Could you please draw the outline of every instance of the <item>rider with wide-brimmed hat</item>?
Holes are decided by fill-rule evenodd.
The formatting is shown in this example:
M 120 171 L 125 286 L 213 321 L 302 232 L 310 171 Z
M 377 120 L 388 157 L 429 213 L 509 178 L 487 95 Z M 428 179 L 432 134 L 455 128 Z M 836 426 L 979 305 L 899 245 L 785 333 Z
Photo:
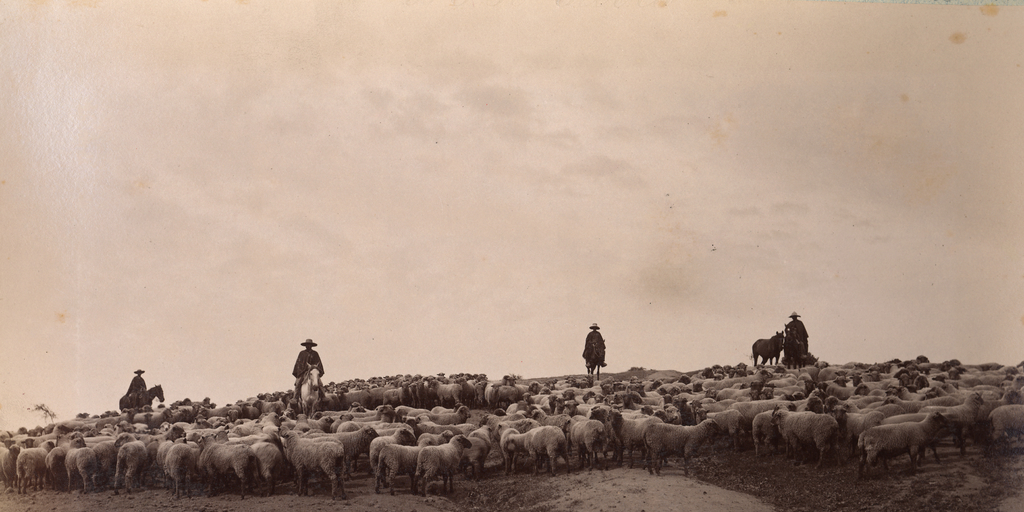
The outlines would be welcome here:
M 803 322 L 797 319 L 801 316 L 794 312 L 790 315 L 791 321 L 784 326 L 788 332 L 802 344 L 803 354 L 809 354 L 808 345 L 808 340 L 809 336 Z
M 134 372 L 137 375 L 131 380 L 130 386 L 126 394 L 130 396 L 134 393 L 143 392 L 147 391 L 147 386 L 143 378 L 142 379 L 142 374 L 145 373 L 143 370 L 139 369 Z
M 319 371 L 321 378 L 324 374 L 324 368 L 319 354 L 312 348 L 318 345 L 309 339 L 300 344 L 307 348 L 300 352 L 293 368 L 293 375 L 296 379 L 295 384 L 295 396 L 297 400 L 301 396 L 300 389 L 302 381 L 311 366 Z M 317 389 L 322 400 L 325 395 L 322 385 Z
M 607 365 L 604 360 L 605 356 L 605 342 L 599 330 L 600 328 L 596 322 L 590 326 L 590 331 L 586 337 L 585 348 L 583 355 L 584 359 L 589 362 L 593 360 L 592 356 L 598 360 L 601 367 L 606 367 Z

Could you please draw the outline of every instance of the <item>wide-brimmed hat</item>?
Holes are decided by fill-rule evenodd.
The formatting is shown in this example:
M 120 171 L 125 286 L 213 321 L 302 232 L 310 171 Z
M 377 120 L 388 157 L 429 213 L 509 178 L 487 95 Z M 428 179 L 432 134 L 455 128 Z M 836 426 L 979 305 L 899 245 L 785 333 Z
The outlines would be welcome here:
M 796 318 L 801 316 L 796 313 L 797 312 L 793 312 L 790 316 L 790 318 Z
M 303 346 L 314 347 L 318 345 L 311 340 L 313 339 L 308 339 L 304 342 L 300 344 Z
M 600 329 L 598 325 L 598 324 L 595 323 L 590 326 L 590 329 L 594 330 L 598 330 Z
M 134 372 L 134 373 L 138 375 L 140 375 L 144 373 L 144 371 L 140 369 L 139 369 Z

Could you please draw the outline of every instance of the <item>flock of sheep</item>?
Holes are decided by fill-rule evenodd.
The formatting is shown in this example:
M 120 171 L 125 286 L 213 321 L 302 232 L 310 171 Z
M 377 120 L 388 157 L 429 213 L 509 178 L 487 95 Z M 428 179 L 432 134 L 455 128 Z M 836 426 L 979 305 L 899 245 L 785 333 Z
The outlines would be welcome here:
M 520 382 L 509 376 L 494 382 L 481 375 L 400 376 L 328 384 L 328 394 L 311 416 L 299 415 L 291 392 L 269 393 L 228 406 L 184 400 L 152 410 L 113 412 L 15 432 L 0 432 L 0 477 L 8 489 L 23 493 L 48 487 L 58 490 L 92 492 L 108 487 L 116 494 L 161 481 L 176 496 L 192 496 L 192 482 L 202 482 L 206 496 L 224 490 L 273 494 L 277 483 L 289 478 L 300 495 L 308 494 L 310 477 L 330 486 L 332 498 L 348 498 L 344 485 L 366 454 L 365 470 L 375 477 L 375 491 L 396 493 L 397 477 L 407 476 L 411 492 L 426 496 L 429 483 L 440 478 L 442 492 L 453 492 L 456 473 L 480 479 L 490 453 L 500 453 L 503 473 L 513 474 L 531 462 L 533 474 L 628 463 L 632 468 L 636 451 L 648 472 L 659 474 L 667 456 L 682 455 L 682 469 L 688 473 L 688 460 L 700 446 L 722 438 L 738 450 L 752 442 L 755 458 L 781 449 L 799 462 L 816 458 L 819 467 L 827 460 L 842 464 L 847 457 L 859 457 L 858 475 L 865 475 L 876 462 L 907 454 L 912 472 L 930 447 L 937 460 L 936 444 L 949 437 L 963 451 L 967 443 L 980 443 L 991 453 L 1024 434 L 1023 365 L 932 363 L 922 356 L 914 360 L 873 364 L 819 365 L 788 370 L 780 366 L 715 366 L 667 380 L 594 380 L 592 376 Z M 485 412 L 472 422 L 471 408 Z

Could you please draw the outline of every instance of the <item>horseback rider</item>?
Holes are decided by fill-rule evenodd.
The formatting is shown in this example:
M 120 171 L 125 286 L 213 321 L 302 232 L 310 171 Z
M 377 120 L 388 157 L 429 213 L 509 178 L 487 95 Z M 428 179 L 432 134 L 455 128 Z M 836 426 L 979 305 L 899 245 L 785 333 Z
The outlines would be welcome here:
M 788 332 L 797 340 L 801 343 L 802 351 L 804 355 L 809 354 L 808 343 L 808 338 L 809 336 L 803 323 L 797 319 L 801 316 L 795 312 L 790 315 L 791 321 L 784 326 Z
M 143 378 L 142 379 L 142 374 L 145 373 L 143 370 L 139 369 L 134 372 L 136 375 L 132 380 L 130 384 L 129 388 L 126 394 L 129 396 L 138 395 L 140 392 L 144 394 L 147 390 L 147 386 Z
M 298 401 L 301 396 L 301 385 L 304 378 L 310 368 L 316 368 L 322 377 L 324 373 L 324 369 L 319 354 L 311 348 L 317 346 L 310 338 L 301 344 L 307 348 L 300 352 L 293 369 L 293 376 L 296 377 L 295 386 L 295 397 Z M 317 388 L 321 401 L 325 398 L 325 392 L 320 384 Z
M 594 323 L 590 328 L 591 332 L 587 335 L 585 343 L 585 348 L 583 356 L 589 363 L 592 359 L 587 357 L 593 354 L 600 362 L 600 367 L 606 367 L 607 365 L 604 360 L 605 356 L 605 342 L 600 332 L 598 324 Z

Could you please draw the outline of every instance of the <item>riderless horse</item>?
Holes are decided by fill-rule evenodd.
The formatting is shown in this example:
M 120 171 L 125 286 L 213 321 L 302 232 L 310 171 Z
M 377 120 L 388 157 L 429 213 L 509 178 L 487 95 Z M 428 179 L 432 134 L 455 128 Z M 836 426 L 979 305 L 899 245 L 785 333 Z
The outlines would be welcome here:
M 754 366 L 758 365 L 759 356 L 762 359 L 761 364 L 766 364 L 774 358 L 774 364 L 778 364 L 780 355 L 784 347 L 784 336 L 783 332 L 776 332 L 775 335 L 768 339 L 760 339 L 754 342 L 752 346 L 752 352 L 754 360 Z
M 119 400 L 119 410 L 123 411 L 139 409 L 146 406 L 151 406 L 154 398 L 157 398 L 162 404 L 165 400 L 162 385 L 159 384 L 146 390 L 142 390 L 126 394 Z
M 320 408 L 320 396 L 319 392 L 320 386 L 320 371 L 313 365 L 307 364 L 307 370 L 303 376 L 300 386 L 300 396 L 296 398 L 299 404 L 300 412 L 308 416 Z

